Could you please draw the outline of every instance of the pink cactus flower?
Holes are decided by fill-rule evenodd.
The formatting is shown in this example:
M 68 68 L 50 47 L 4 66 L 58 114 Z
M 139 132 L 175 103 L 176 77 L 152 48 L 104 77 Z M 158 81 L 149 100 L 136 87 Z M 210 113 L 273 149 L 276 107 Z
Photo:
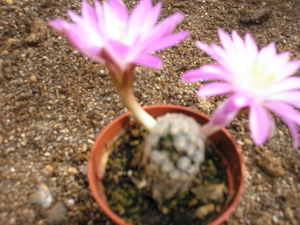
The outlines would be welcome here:
M 294 147 L 298 146 L 299 142 L 297 125 L 300 125 L 300 112 L 294 108 L 300 108 L 300 77 L 292 76 L 300 67 L 300 60 L 289 61 L 290 52 L 285 52 L 277 54 L 275 43 L 271 43 L 265 47 L 259 50 L 255 40 L 248 32 L 243 40 L 236 31 L 233 31 L 231 36 L 221 29 L 217 30 L 222 47 L 215 44 L 209 46 L 201 42 L 196 42 L 197 46 L 206 53 L 217 60 L 218 64 L 212 65 L 205 65 L 195 70 L 189 71 L 182 76 L 182 80 L 186 82 L 193 82 L 207 80 L 213 80 L 213 82 L 206 84 L 198 90 L 198 96 L 202 97 L 226 94 L 230 94 L 230 97 L 217 108 L 212 117 L 211 122 L 212 126 L 217 126 L 222 127 L 228 125 L 235 117 L 242 108 L 249 107 L 249 124 L 252 137 L 256 144 L 260 145 L 264 143 L 271 133 L 273 121 L 271 113 L 276 114 L 284 120 L 288 126 L 292 134 Z
M 150 0 L 143 0 L 139 2 L 129 15 L 127 8 L 121 0 L 109 0 L 102 3 L 95 1 L 94 9 L 86 0 L 82 4 L 82 17 L 70 10 L 68 12 L 69 17 L 74 21 L 71 23 L 59 18 L 49 22 L 49 25 L 66 36 L 69 42 L 83 54 L 92 59 L 106 65 L 112 74 L 120 82 L 124 82 L 123 75 L 130 80 L 128 73 L 133 76 L 134 65 L 143 65 L 158 69 L 162 68 L 162 60 L 158 57 L 151 55 L 154 52 L 174 45 L 188 36 L 189 32 L 187 31 L 171 34 L 176 26 L 182 21 L 184 16 L 178 12 L 165 19 L 160 23 L 156 25 L 162 6 L 160 2 L 153 6 Z
M 161 1 L 153 6 L 151 0 L 141 0 L 136 6 L 130 15 L 124 3 L 120 0 L 108 0 L 101 3 L 94 1 L 94 9 L 86 0 L 82 4 L 82 17 L 70 10 L 68 12 L 69 17 L 74 21 L 72 23 L 59 18 L 51 21 L 48 24 L 58 31 L 64 34 L 70 43 L 82 53 L 91 59 L 104 64 L 109 70 L 112 81 L 123 100 L 126 106 L 146 129 L 151 130 L 156 124 L 156 120 L 143 109 L 135 98 L 132 88 L 134 79 L 134 72 L 136 65 L 142 65 L 158 69 L 162 68 L 162 61 L 159 57 L 151 55 L 152 53 L 174 45 L 185 38 L 189 35 L 189 31 L 180 32 L 172 34 L 177 25 L 182 21 L 184 16 L 180 12 L 175 13 L 158 24 L 157 23 L 162 7 Z

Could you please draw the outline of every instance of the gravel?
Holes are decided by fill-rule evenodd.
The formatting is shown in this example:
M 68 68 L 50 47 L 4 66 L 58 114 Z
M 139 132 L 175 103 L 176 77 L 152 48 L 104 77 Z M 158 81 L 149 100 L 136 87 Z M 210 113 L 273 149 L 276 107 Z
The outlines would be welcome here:
M 71 8 L 79 13 L 81 1 L 77 0 L 28 0 L 24 1 L 2 0 L 0 6 L 0 224 L 90 224 L 109 225 L 113 223 L 105 216 L 91 196 L 86 177 L 86 167 L 90 148 L 99 132 L 114 118 L 126 111 L 120 98 L 112 85 L 107 71 L 103 66 L 88 59 L 70 46 L 64 38 L 46 25 L 48 21 L 57 17 L 67 18 L 66 10 Z M 191 29 L 191 36 L 174 47 L 156 53 L 164 59 L 164 68 L 160 71 L 140 67 L 136 69 L 135 93 L 141 105 L 158 104 L 176 104 L 194 108 L 210 115 L 224 97 L 215 97 L 198 99 L 194 93 L 201 84 L 185 84 L 179 80 L 183 72 L 214 61 L 195 47 L 194 40 L 200 40 L 205 43 L 218 42 L 217 27 L 221 27 L 227 31 L 235 29 L 242 35 L 250 31 L 261 47 L 275 40 L 279 52 L 292 51 L 292 58 L 300 58 L 300 5 L 298 0 L 280 1 L 282 0 L 184 0 L 163 0 L 163 18 L 179 10 L 187 16 L 177 30 Z M 227 224 L 232 225 L 238 224 L 265 225 L 271 224 L 294 225 L 300 224 L 300 178 L 299 174 L 300 156 L 299 149 L 292 149 L 291 136 L 285 124 L 279 118 L 275 119 L 277 129 L 273 137 L 262 147 L 254 146 L 249 131 L 247 115 L 236 118 L 228 128 L 242 149 L 248 170 L 245 191 L 241 203 Z M 137 1 L 127 0 L 126 4 L 131 8 Z

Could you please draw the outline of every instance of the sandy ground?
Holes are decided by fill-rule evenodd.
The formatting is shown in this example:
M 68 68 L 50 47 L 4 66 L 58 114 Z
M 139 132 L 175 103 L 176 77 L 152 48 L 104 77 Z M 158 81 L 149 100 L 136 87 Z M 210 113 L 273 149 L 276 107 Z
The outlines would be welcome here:
M 113 224 L 101 211 L 91 196 L 86 177 L 86 167 L 90 148 L 95 138 L 108 122 L 125 111 L 123 104 L 112 85 L 106 69 L 101 65 L 91 61 L 70 46 L 63 37 L 46 25 L 48 21 L 59 16 L 66 19 L 66 9 L 72 9 L 79 13 L 81 1 L 75 0 L 23 0 L 1 0 L 0 5 L 0 225 L 13 224 L 71 224 L 106 225 Z M 184 84 L 179 79 L 183 72 L 211 62 L 213 60 L 195 47 L 194 40 L 200 40 L 207 43 L 218 42 L 216 28 L 221 27 L 227 31 L 237 30 L 241 35 L 251 32 L 261 48 L 273 40 L 277 43 L 278 51 L 292 51 L 292 58 L 300 58 L 300 0 L 184 0 L 164 0 L 163 18 L 179 10 L 187 16 L 177 30 L 191 30 L 191 36 L 176 46 L 158 53 L 164 60 L 164 67 L 160 72 L 140 67 L 136 70 L 135 93 L 142 105 L 157 104 L 175 104 L 192 107 L 210 115 L 223 98 L 217 97 L 198 99 L 194 93 L 201 84 Z M 250 138 L 247 115 L 235 119 L 228 129 L 242 148 L 248 171 L 245 192 L 238 208 L 226 224 L 233 225 L 243 224 L 260 225 L 278 224 L 285 225 L 300 225 L 300 177 L 299 173 L 300 157 L 299 149 L 292 149 L 291 136 L 285 124 L 276 118 L 277 130 L 274 136 L 262 147 L 255 147 Z M 137 1 L 127 0 L 126 4 L 131 8 Z

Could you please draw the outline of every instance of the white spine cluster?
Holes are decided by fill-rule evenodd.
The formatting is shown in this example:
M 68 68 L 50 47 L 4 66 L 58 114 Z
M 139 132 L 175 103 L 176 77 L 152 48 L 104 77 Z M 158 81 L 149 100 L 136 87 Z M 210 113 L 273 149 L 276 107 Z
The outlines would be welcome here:
M 157 124 L 150 132 L 145 141 L 144 152 L 143 158 L 141 162 L 141 166 L 143 169 L 143 176 L 146 178 L 148 187 L 151 189 L 152 197 L 161 205 L 164 200 L 171 198 L 178 192 L 187 190 L 200 168 L 201 163 L 204 161 L 205 153 L 205 138 L 201 131 L 200 125 L 192 118 L 182 114 L 176 113 L 170 113 L 157 118 Z

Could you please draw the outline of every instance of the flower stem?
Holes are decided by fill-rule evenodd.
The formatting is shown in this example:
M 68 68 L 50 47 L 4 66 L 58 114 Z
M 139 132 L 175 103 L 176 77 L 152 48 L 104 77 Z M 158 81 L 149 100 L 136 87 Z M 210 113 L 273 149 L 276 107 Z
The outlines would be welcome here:
M 131 88 L 129 89 L 123 89 L 121 92 L 119 91 L 120 94 L 126 107 L 131 111 L 133 115 L 138 121 L 141 124 L 149 131 L 154 127 L 156 126 L 156 120 L 149 114 L 145 111 L 137 101 L 135 97 Z
M 156 120 L 149 114 L 145 111 L 137 101 L 134 95 L 132 85 L 133 87 L 133 82 L 134 72 L 135 66 L 132 66 L 128 68 L 125 73 L 120 76 L 117 76 L 113 73 L 110 74 L 113 83 L 117 90 L 125 105 L 131 112 L 141 125 L 142 125 L 149 131 L 154 127 L 156 126 Z
M 210 121 L 205 124 L 201 126 L 201 130 L 203 134 L 207 138 L 213 134 L 221 129 L 223 127 L 217 126 L 212 125 Z

